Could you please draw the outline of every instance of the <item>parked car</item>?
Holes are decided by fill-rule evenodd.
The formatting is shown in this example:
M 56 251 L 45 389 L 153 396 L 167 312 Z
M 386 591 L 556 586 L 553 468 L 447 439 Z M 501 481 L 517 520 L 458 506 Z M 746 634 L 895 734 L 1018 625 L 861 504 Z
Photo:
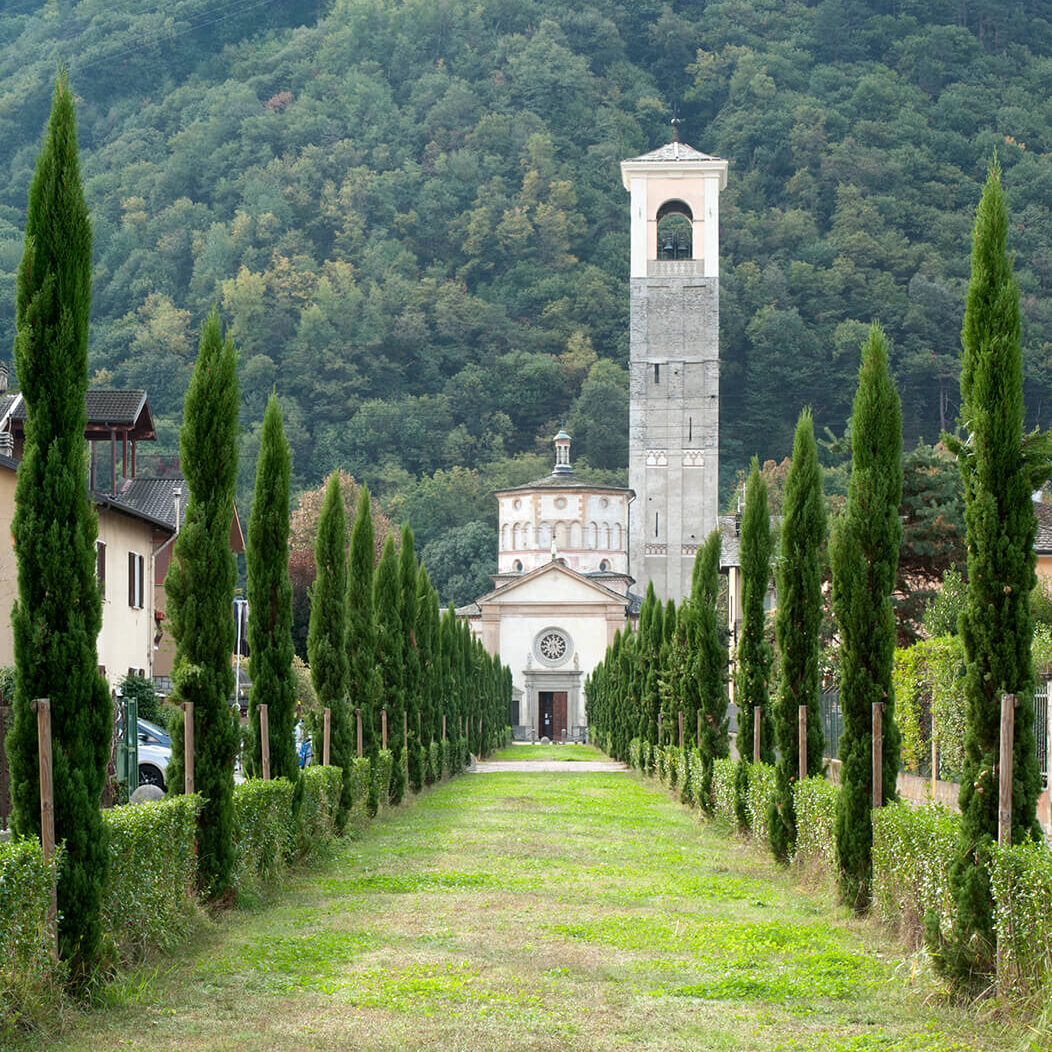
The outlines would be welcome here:
M 139 785 L 153 785 L 166 791 L 166 770 L 171 754 L 171 738 L 165 730 L 150 721 L 138 718 L 138 757 Z

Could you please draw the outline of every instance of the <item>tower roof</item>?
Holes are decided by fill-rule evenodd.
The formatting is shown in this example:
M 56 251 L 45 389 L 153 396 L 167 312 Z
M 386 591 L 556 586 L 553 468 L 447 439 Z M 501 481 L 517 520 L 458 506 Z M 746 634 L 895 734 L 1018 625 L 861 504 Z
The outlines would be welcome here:
M 677 141 L 672 141 L 650 152 L 625 160 L 629 162 L 652 162 L 663 163 L 671 161 L 705 161 L 722 160 L 722 158 L 700 152 L 688 144 Z

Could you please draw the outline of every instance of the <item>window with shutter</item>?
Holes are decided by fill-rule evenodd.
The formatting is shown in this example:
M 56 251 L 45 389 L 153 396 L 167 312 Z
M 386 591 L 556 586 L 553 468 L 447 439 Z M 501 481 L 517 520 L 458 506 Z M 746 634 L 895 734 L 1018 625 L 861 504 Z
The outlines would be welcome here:
M 143 585 L 144 559 L 142 555 L 134 552 L 128 552 L 128 600 L 129 606 L 138 609 L 143 608 Z
M 106 574 L 106 543 L 101 541 L 96 541 L 96 566 L 97 582 L 103 596 L 105 596 Z

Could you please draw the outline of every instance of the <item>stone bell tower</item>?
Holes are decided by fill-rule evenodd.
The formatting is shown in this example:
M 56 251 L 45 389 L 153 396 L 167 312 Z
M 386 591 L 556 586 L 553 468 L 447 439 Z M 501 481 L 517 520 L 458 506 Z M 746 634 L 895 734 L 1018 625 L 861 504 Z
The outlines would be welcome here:
M 702 153 L 677 139 L 655 151 L 621 162 L 623 184 L 631 195 L 630 334 L 630 486 L 635 492 L 629 531 L 630 571 L 642 591 L 652 581 L 658 598 L 679 600 L 690 593 L 694 556 L 716 523 L 718 510 L 719 365 L 719 192 L 727 186 L 728 161 Z

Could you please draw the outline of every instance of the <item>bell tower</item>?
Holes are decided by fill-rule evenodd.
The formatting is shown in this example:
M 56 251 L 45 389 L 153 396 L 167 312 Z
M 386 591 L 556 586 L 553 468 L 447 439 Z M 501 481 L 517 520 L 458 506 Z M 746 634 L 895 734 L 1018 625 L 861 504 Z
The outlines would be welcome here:
M 716 524 L 718 509 L 719 369 L 719 193 L 727 184 L 728 161 L 702 153 L 677 139 L 655 151 L 621 162 L 623 186 L 630 194 L 631 223 L 630 292 L 630 488 L 635 491 L 629 534 L 630 570 L 641 592 L 652 581 L 658 598 L 679 600 L 690 594 L 694 555 Z

